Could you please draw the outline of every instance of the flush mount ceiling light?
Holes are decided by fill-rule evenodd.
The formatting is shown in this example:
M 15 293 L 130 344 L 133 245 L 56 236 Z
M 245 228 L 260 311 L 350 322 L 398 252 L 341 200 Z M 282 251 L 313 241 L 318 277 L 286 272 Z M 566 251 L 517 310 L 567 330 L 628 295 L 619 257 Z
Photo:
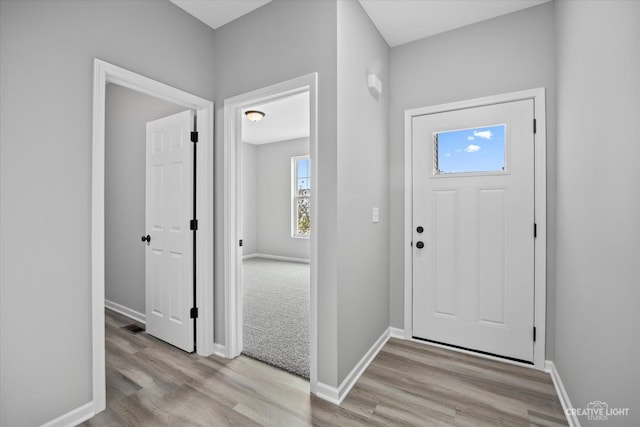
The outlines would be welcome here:
M 261 120 L 265 117 L 265 113 L 261 111 L 253 110 L 249 110 L 244 112 L 245 115 L 249 120 L 253 122 L 257 122 Z

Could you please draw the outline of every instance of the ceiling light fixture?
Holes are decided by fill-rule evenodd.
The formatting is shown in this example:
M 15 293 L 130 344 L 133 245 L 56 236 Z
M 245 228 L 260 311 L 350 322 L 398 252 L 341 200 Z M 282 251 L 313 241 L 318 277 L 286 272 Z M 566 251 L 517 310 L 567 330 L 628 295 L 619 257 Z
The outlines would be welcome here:
M 257 122 L 261 120 L 265 117 L 265 113 L 261 111 L 253 110 L 249 110 L 244 112 L 245 115 L 249 120 L 253 122 Z

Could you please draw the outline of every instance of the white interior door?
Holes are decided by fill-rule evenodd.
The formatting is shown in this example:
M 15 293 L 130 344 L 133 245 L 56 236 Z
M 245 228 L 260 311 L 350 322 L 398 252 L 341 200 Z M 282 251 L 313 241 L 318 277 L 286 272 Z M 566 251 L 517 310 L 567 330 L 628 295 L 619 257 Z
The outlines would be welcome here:
M 190 310 L 193 305 L 193 233 L 190 229 L 190 221 L 193 217 L 193 144 L 189 141 L 193 121 L 191 111 L 186 111 L 147 123 L 146 135 L 146 225 L 148 236 L 146 252 L 146 332 L 188 352 L 194 351 L 194 321 L 190 317 Z
M 534 329 L 534 100 L 523 100 L 413 117 L 412 149 L 413 153 L 413 332 L 414 337 L 529 362 L 533 361 Z

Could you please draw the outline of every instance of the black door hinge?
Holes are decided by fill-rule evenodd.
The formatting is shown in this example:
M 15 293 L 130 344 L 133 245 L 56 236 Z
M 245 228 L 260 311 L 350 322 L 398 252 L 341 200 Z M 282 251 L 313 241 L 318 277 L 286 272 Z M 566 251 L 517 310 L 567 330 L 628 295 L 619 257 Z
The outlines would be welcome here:
M 192 131 L 190 136 L 191 142 L 197 143 L 198 141 L 198 132 L 196 131 Z
M 239 241 L 239 246 L 242 247 L 243 245 L 243 241 L 241 238 Z
M 198 318 L 198 308 L 196 307 L 194 307 L 190 309 L 190 318 L 194 319 Z
M 536 119 L 533 119 L 533 133 L 536 134 L 537 128 L 537 124 Z
M 197 229 L 198 231 L 198 221 L 197 219 L 194 219 L 190 220 L 190 230 L 196 231 Z
M 534 223 L 533 231 L 534 237 L 535 238 L 537 238 L 537 225 L 538 224 Z
M 536 328 L 534 325 L 533 330 L 533 340 L 535 343 L 536 339 Z

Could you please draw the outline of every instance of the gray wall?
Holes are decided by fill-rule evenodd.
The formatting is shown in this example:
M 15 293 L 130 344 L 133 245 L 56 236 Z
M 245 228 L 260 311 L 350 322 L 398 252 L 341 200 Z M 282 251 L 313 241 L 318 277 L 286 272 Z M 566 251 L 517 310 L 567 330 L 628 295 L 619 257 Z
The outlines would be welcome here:
M 146 127 L 147 122 L 185 110 L 185 108 L 131 90 L 114 84 L 108 84 L 106 92 L 105 154 L 105 299 L 139 312 L 145 315 L 145 245 L 140 241 L 140 237 L 147 232 L 145 226 L 145 197 Z
M 388 160 L 389 112 L 389 48 L 358 2 L 338 1 L 338 24 L 338 218 L 338 383 L 341 383 L 366 352 L 389 326 L 388 280 L 389 232 Z M 378 99 L 372 97 L 367 87 L 368 73 L 376 73 L 383 83 L 383 95 Z M 379 207 L 380 222 L 372 223 L 372 207 Z
M 213 30 L 168 2 L 145 1 L 1 1 L 0 6 L 0 142 L 0 340 L 0 426 L 39 425 L 91 401 L 91 263 L 90 259 L 91 157 L 91 127 L 93 58 L 97 57 L 209 99 L 213 99 Z
M 243 142 L 243 237 L 243 255 L 250 255 L 256 253 L 309 260 L 309 239 L 291 237 L 291 216 L 292 212 L 291 197 L 291 157 L 309 155 L 309 138 L 256 145 Z
M 555 252 L 555 99 L 555 72 L 554 15 L 553 2 L 430 37 L 391 49 L 391 70 L 390 153 L 389 157 L 390 169 L 391 244 L 390 263 L 390 310 L 391 326 L 402 328 L 404 321 L 403 243 L 404 217 L 404 110 L 538 87 L 546 87 L 547 103 L 547 219 L 548 223 L 547 272 L 547 358 L 552 358 L 554 338 Z
M 257 224 L 256 232 L 257 244 L 256 252 L 261 254 L 281 256 L 302 259 L 309 259 L 309 239 L 291 237 L 292 226 L 291 221 L 292 210 L 291 187 L 291 157 L 309 155 L 309 138 L 302 139 L 265 144 L 256 147 L 256 152 Z
M 276 0 L 216 30 L 214 39 L 216 64 L 214 85 L 216 89 L 216 206 L 223 206 L 223 99 L 317 71 L 319 84 L 318 115 L 318 172 L 322 187 L 318 189 L 318 226 L 321 231 L 317 237 L 319 249 L 317 268 L 318 272 L 319 380 L 333 386 L 337 385 L 337 237 L 336 169 L 337 161 L 336 126 L 337 67 L 336 58 L 336 1 L 313 1 L 295 2 L 284 0 Z M 222 271 L 217 268 L 215 298 L 216 320 L 215 341 L 224 344 L 224 289 Z M 222 239 L 216 239 L 216 265 L 221 265 L 223 253 Z M 219 210 L 216 217 L 216 235 L 222 236 L 223 218 Z
M 242 225 L 243 229 L 243 255 L 248 255 L 256 253 L 257 243 L 257 236 L 256 232 L 257 228 L 257 157 L 256 159 L 257 146 L 247 143 L 242 143 L 242 185 L 243 221 Z
M 558 98 L 557 281 L 555 362 L 573 405 L 580 408 L 595 400 L 607 401 L 610 408 L 632 408 L 629 417 L 611 416 L 606 425 L 619 426 L 640 425 L 640 244 L 640 166 L 640 140 L 638 132 L 640 115 L 640 3 L 633 1 L 582 2 L 558 1 L 556 5 Z M 581 425 L 602 425 L 601 421 L 590 421 L 580 416 Z

